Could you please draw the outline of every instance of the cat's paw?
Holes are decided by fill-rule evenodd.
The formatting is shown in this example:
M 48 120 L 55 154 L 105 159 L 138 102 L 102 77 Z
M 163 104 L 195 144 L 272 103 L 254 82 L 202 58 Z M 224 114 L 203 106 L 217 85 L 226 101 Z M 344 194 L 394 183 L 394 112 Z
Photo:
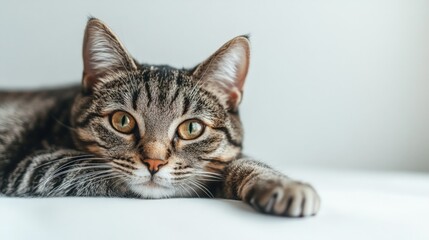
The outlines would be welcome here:
M 264 213 L 283 216 L 294 217 L 303 217 L 315 215 L 318 211 L 320 206 L 320 200 L 319 196 L 312 186 L 308 184 L 290 180 L 288 179 L 278 179 L 274 180 L 259 180 L 250 188 L 246 199 L 255 209 Z

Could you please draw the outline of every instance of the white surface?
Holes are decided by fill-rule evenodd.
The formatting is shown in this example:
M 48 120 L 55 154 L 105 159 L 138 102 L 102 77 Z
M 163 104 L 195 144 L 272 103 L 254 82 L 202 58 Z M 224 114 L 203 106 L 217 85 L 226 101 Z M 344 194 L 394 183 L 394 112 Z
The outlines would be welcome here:
M 429 0 L 318 0 L 312 1 L 280 0 L 202 1 L 198 0 L 178 1 L 123 1 L 107 0 L 102 2 L 85 0 L 61 1 L 28 1 L 1 1 L 0 14 L 0 88 L 29 87 L 44 85 L 57 85 L 80 81 L 82 68 L 81 49 L 83 31 L 87 16 L 91 14 L 106 21 L 117 33 L 134 56 L 144 62 L 170 64 L 180 67 L 190 67 L 206 58 L 226 41 L 237 35 L 251 33 L 253 52 L 248 80 L 246 84 L 242 112 L 246 133 L 245 149 L 248 153 L 273 164 L 283 163 L 367 168 L 429 170 Z
M 158 200 L 73 198 L 53 199 L 30 199 L 0 198 L 0 239 L 41 239 L 45 240 L 54 239 L 172 239 L 177 240 L 208 239 L 294 239 L 303 240 L 307 239 L 330 240 L 359 239 L 387 239 L 394 240 L 398 239 L 429 240 L 429 174 L 373 172 L 356 172 L 340 170 L 305 170 L 293 169 L 288 171 L 293 176 L 310 181 L 320 192 L 322 199 L 322 207 L 319 216 L 305 219 L 289 219 L 264 215 L 254 212 L 249 206 L 237 201 L 210 199 L 172 199 Z

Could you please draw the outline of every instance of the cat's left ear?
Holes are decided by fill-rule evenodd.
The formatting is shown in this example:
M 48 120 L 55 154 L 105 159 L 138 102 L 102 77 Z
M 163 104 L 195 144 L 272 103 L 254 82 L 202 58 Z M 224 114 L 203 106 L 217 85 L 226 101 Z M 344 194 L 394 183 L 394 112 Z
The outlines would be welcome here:
M 94 18 L 90 18 L 86 26 L 83 44 L 83 57 L 84 67 L 82 83 L 85 92 L 92 92 L 97 83 L 106 79 L 106 76 L 119 70 L 125 70 L 130 71 L 138 69 L 133 59 L 119 40 L 118 38 L 108 26 L 98 19 Z
M 247 36 L 238 36 L 225 44 L 210 57 L 202 63 L 196 67 L 192 74 L 197 81 L 202 81 L 213 86 L 220 95 L 224 96 L 230 111 L 237 111 L 242 98 L 244 84 L 249 67 L 250 55 L 250 44 Z

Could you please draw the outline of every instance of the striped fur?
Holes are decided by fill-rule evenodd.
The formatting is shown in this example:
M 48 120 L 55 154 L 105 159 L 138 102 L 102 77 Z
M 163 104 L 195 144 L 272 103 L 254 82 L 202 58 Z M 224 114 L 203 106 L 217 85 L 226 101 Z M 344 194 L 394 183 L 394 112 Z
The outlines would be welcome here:
M 100 196 L 149 198 L 188 197 L 217 197 L 244 200 L 261 212 L 294 217 L 314 215 L 318 211 L 320 203 L 318 195 L 310 185 L 291 180 L 281 173 L 263 164 L 242 155 L 243 132 L 238 110 L 249 61 L 249 45 L 246 37 L 240 36 L 227 43 L 205 61 L 193 69 L 177 69 L 172 67 L 137 64 L 109 28 L 97 19 L 90 19 L 85 33 L 84 46 L 84 70 L 82 87 L 75 86 L 59 89 L 24 92 L 0 92 L 0 190 L 3 195 L 24 197 L 73 196 Z M 201 136 L 192 140 L 182 140 L 177 133 L 177 128 L 183 121 L 197 118 L 205 127 Z M 111 117 L 117 111 L 127 112 L 135 120 L 136 126 L 130 134 L 121 133 L 112 126 Z M 147 159 L 155 159 L 164 163 L 156 172 L 150 172 L 147 166 Z

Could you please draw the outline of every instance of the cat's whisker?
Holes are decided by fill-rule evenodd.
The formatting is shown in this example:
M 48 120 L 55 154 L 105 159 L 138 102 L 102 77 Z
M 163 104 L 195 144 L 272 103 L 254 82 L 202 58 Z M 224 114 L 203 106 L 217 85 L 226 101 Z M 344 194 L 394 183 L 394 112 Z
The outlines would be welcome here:
M 195 175 L 194 174 L 195 178 L 205 181 L 219 181 L 223 180 L 222 178 L 210 176 L 200 175 Z
M 220 176 L 206 174 L 196 173 L 195 175 L 199 177 L 204 177 L 212 179 L 220 179 L 220 180 L 224 178 Z
M 66 169 L 68 169 L 77 166 L 74 164 L 79 164 L 79 166 L 90 166 L 91 164 L 98 165 L 104 164 L 106 163 L 101 163 L 87 162 L 85 161 L 103 160 L 105 159 L 95 158 L 88 158 L 86 159 L 76 159 L 72 161 L 61 164 L 56 168 L 55 168 L 53 173 L 51 174 L 53 175 Z M 79 161 L 80 163 L 78 163 Z
M 134 175 L 133 170 L 135 169 L 127 169 L 120 166 L 114 165 L 114 169 L 115 169 L 124 174 L 125 175 Z
M 182 185 L 184 184 L 180 184 L 178 185 L 182 190 L 181 191 L 183 197 L 185 192 L 189 195 L 187 196 L 191 196 L 191 193 Z
M 195 174 L 200 175 L 215 177 L 223 178 L 223 175 L 218 173 L 203 171 L 196 171 Z
M 57 172 L 56 174 L 52 175 L 52 178 L 56 178 L 64 174 L 67 174 L 76 171 L 88 170 L 103 169 L 110 169 L 111 167 L 110 165 L 104 164 L 105 165 L 97 164 L 92 164 L 94 165 L 89 164 L 87 165 L 77 167 L 74 169 L 70 169 L 63 171 Z
M 91 186 L 89 185 L 96 185 L 103 181 L 107 181 L 112 179 L 119 178 L 120 176 L 114 172 L 109 172 L 105 174 L 96 175 L 91 178 L 84 181 L 91 182 L 91 184 L 89 184 L 84 188 L 87 189 Z
M 58 186 L 57 187 L 52 189 L 48 194 L 49 195 L 55 192 L 63 190 L 66 190 L 78 184 L 82 184 L 82 182 L 88 182 L 92 180 L 92 178 L 105 174 L 108 174 L 112 172 L 109 170 L 105 171 L 97 171 L 86 174 L 81 175 L 62 183 Z M 87 185 L 85 188 L 86 188 L 89 186 Z
M 189 180 L 191 184 L 193 184 L 195 186 L 199 189 L 203 191 L 208 197 L 213 198 L 214 198 L 213 194 L 202 184 L 199 181 L 195 180 Z
M 181 175 L 178 177 L 172 178 L 172 180 L 181 181 L 189 178 L 193 176 L 192 173 L 188 173 L 188 174 Z
M 200 185 L 209 193 L 210 193 L 211 198 L 215 198 L 214 197 L 213 193 L 209 190 L 206 184 L 198 179 L 193 180 Z
M 121 161 L 120 162 L 116 160 L 113 160 L 112 163 L 115 167 L 128 171 L 132 172 L 133 171 L 137 169 L 133 164 L 127 162 Z
M 188 188 L 192 190 L 198 198 L 201 198 L 197 191 L 195 191 L 195 189 L 187 183 L 184 182 L 183 184 Z
M 75 183 L 82 183 L 81 179 L 83 179 L 88 176 L 91 175 L 97 174 L 100 172 L 96 171 L 98 172 L 93 172 L 76 176 L 72 178 L 69 178 L 63 179 L 59 185 L 51 189 L 48 193 L 48 195 L 49 195 L 63 188 L 64 185 Z
M 116 189 L 119 185 L 124 183 L 123 177 L 121 174 L 112 184 L 112 189 Z
M 194 173 L 194 174 L 196 178 L 205 181 L 221 181 L 225 178 L 221 175 L 216 173 L 214 173 L 203 171 L 198 171 Z
M 223 178 L 215 176 L 207 175 L 197 175 L 199 174 L 195 175 L 198 179 L 199 178 L 206 180 L 218 181 L 223 180 Z
M 94 171 L 77 177 L 77 179 L 78 181 L 75 182 L 90 182 L 94 180 L 94 177 L 103 176 L 105 177 L 110 176 L 116 176 L 124 178 L 125 176 L 120 172 L 115 171 L 115 169 L 101 170 L 103 169 L 95 169 Z M 75 180 L 76 178 L 75 179 L 72 180 Z
M 223 176 L 223 175 L 219 173 L 206 171 L 202 170 L 196 171 L 198 173 L 211 174 L 212 175 Z
M 46 186 L 48 182 L 57 177 L 58 177 L 58 173 L 62 172 L 62 171 L 72 167 L 74 166 L 74 164 L 80 161 L 97 160 L 104 159 L 102 158 L 95 158 L 83 157 L 82 159 L 82 155 L 75 158 L 69 158 L 72 159 L 72 160 L 65 163 L 61 165 L 55 169 L 53 171 L 49 176 L 45 176 L 44 182 L 43 180 L 42 182 L 43 177 L 41 180 L 34 188 L 38 189 L 42 186 Z M 86 166 L 90 166 L 92 164 L 96 164 L 94 163 L 81 163 L 80 165 Z M 61 158 L 63 159 L 55 160 L 55 163 L 69 159 L 67 158 Z M 43 164 L 45 165 L 52 164 L 52 162 L 51 162 Z M 67 174 L 68 172 L 66 171 L 62 174 Z M 101 165 L 100 164 L 99 162 L 96 166 L 97 166 Z M 34 169 L 40 168 L 40 166 L 39 166 Z M 78 167 L 75 171 L 79 170 L 79 168 Z M 93 156 L 91 155 L 86 155 L 89 156 Z
M 100 158 L 88 158 L 86 159 L 80 159 L 60 165 L 58 168 L 54 169 L 53 173 L 51 173 L 52 178 L 53 177 L 57 177 L 55 175 L 58 173 L 63 172 L 61 171 L 74 167 L 78 167 L 74 165 L 75 163 L 80 161 L 80 160 L 84 161 L 93 160 L 100 160 Z M 84 163 L 79 163 L 80 167 L 76 169 L 82 168 L 82 166 L 92 166 L 90 165 L 100 166 L 106 163 L 100 163 L 86 162 L 82 162 Z
M 91 157 L 95 155 L 89 154 L 85 155 L 81 155 L 69 157 L 57 159 L 55 158 L 47 161 L 42 164 L 41 164 L 34 168 L 35 169 L 37 169 L 48 165 L 57 162 L 67 160 L 76 160 L 74 159 L 82 160 L 84 160 L 80 158 L 89 157 Z
M 106 180 L 110 179 L 114 177 L 118 177 L 120 176 L 116 176 L 114 172 L 108 171 L 104 171 L 102 172 L 98 172 L 89 176 L 88 176 L 84 179 L 79 179 L 77 180 L 73 179 L 69 182 L 65 184 L 63 188 L 58 189 L 58 191 L 60 190 L 69 191 L 69 190 L 77 185 L 82 184 L 82 182 L 86 182 L 87 184 L 82 188 L 84 189 L 79 189 L 83 192 L 85 192 L 85 191 L 101 182 L 102 180 Z
M 223 180 L 221 179 L 213 179 L 201 177 L 197 177 L 198 179 L 203 181 L 206 182 L 219 182 Z
M 47 177 L 44 181 L 39 183 L 36 187 L 36 188 L 40 188 L 41 186 L 46 187 L 47 184 L 54 179 L 62 175 L 68 174 L 72 172 L 82 171 L 83 170 L 87 170 L 92 169 L 90 170 L 99 169 L 107 169 L 112 168 L 108 165 L 105 166 L 95 165 L 93 166 L 79 167 L 72 169 L 67 170 L 55 173 L 55 174 L 48 176 Z

